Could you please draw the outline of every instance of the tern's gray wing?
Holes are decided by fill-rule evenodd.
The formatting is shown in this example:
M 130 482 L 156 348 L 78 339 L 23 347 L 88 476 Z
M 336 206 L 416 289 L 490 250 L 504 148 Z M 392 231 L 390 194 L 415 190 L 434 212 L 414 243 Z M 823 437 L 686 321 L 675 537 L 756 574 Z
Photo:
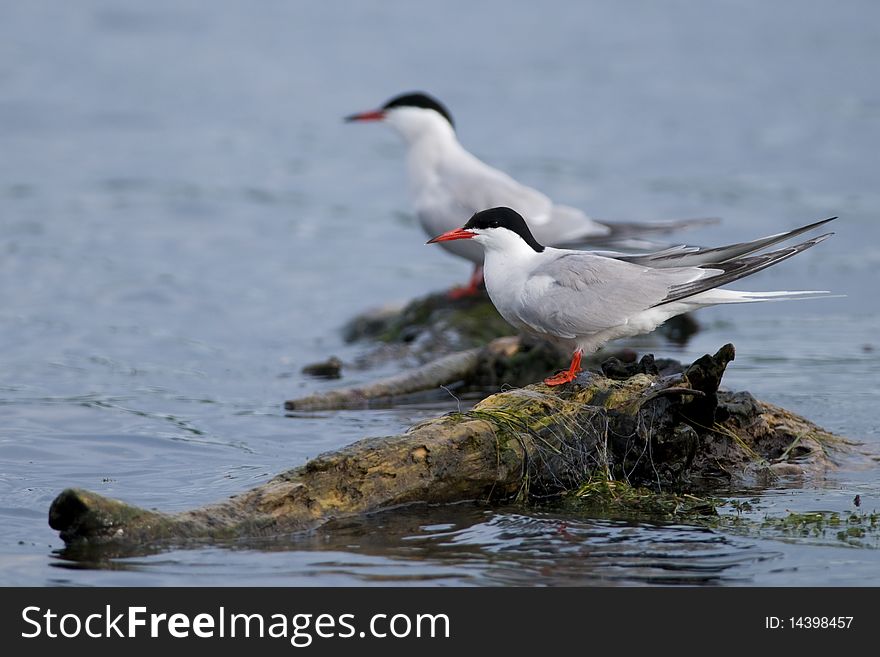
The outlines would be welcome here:
M 453 158 L 441 161 L 432 175 L 420 185 L 416 200 L 417 212 L 426 232 L 437 234 L 459 227 L 474 213 L 488 208 L 502 206 L 510 207 L 522 215 L 539 243 L 549 245 L 585 243 L 611 236 L 614 232 L 621 232 L 618 238 L 609 242 L 609 246 L 632 249 L 651 248 L 651 243 L 635 240 L 638 225 L 634 224 L 619 231 L 592 219 L 577 208 L 555 204 L 544 194 L 519 182 L 507 174 L 490 166 L 466 151 L 461 151 Z
M 740 279 L 781 262 L 810 248 L 830 237 L 834 233 L 827 233 L 798 244 L 757 255 L 728 260 L 722 263 L 713 265 L 709 268 L 698 268 L 708 274 L 683 284 L 676 285 L 670 289 L 668 294 L 658 305 L 687 298 Z
M 587 243 L 595 243 L 595 241 L 611 234 L 613 230 L 608 226 L 595 221 L 578 209 L 569 206 L 553 204 L 546 220 L 528 222 L 536 239 L 539 243 L 552 246 L 559 246 L 564 244 Z
M 709 274 L 704 270 L 693 268 L 676 268 L 656 269 L 581 252 L 559 251 L 559 255 L 533 271 L 525 284 L 517 306 L 512 310 L 521 321 L 537 332 L 569 339 L 592 334 L 624 324 L 633 316 L 654 306 L 667 297 L 671 288 L 687 284 Z
M 441 170 L 435 185 L 435 198 L 432 211 L 439 212 L 443 206 L 458 218 L 458 222 L 445 229 L 449 230 L 460 225 L 475 212 L 493 207 L 504 206 L 512 208 L 522 215 L 540 244 L 557 245 L 581 241 L 608 234 L 610 230 L 605 226 L 594 221 L 578 209 L 555 204 L 544 194 L 520 183 L 501 171 L 497 170 L 474 158 L 463 164 L 460 160 L 455 169 Z
M 458 225 L 462 224 L 475 212 L 493 207 L 504 206 L 511 207 L 522 215 L 531 226 L 537 226 L 549 220 L 553 207 L 552 201 L 541 192 L 520 183 L 505 173 L 486 164 L 468 153 L 455 160 L 450 166 L 441 168 L 438 172 L 436 183 L 460 207 L 465 208 L 471 212 Z
M 426 233 L 432 237 L 462 226 L 474 213 L 491 207 L 504 206 L 511 207 L 521 213 L 530 225 L 535 226 L 541 223 L 549 214 L 553 206 L 551 201 L 538 191 L 522 185 L 502 172 L 491 167 L 466 152 L 452 162 L 439 167 L 428 183 L 420 185 L 416 191 L 415 204 L 418 217 Z M 472 245 L 481 253 L 478 260 L 482 261 L 482 254 L 478 246 Z
M 681 245 L 653 253 L 613 255 L 613 257 L 633 263 L 647 265 L 653 267 L 674 267 L 716 265 L 729 262 L 741 257 L 761 250 L 790 239 L 828 223 L 837 217 L 833 217 L 789 231 L 750 241 L 718 247 L 704 248 Z

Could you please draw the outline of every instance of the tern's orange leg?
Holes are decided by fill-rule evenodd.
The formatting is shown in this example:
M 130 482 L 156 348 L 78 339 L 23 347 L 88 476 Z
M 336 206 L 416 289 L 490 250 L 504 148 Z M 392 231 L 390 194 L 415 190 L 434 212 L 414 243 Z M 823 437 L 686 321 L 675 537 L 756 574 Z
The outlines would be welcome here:
M 549 386 L 554 386 L 559 385 L 573 381 L 581 370 L 580 363 L 581 365 L 582 352 L 579 348 L 573 354 L 569 369 L 561 372 L 544 380 L 544 383 Z
M 480 293 L 483 282 L 483 269 L 482 265 L 475 266 L 471 277 L 467 286 L 454 288 L 448 292 L 449 299 L 455 300 L 471 296 L 475 296 Z

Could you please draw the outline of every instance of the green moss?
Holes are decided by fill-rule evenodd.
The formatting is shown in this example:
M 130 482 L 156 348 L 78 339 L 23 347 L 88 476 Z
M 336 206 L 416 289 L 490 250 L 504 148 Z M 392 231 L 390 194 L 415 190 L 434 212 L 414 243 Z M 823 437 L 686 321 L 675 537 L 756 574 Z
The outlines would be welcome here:
M 653 491 L 642 487 L 634 487 L 623 481 L 598 478 L 584 484 L 577 490 L 564 497 L 563 504 L 567 511 L 576 510 L 595 516 L 652 520 L 692 520 L 697 521 L 702 518 L 716 515 L 716 505 L 719 501 L 687 494 L 676 494 Z
M 809 544 L 844 545 L 849 547 L 875 549 L 880 548 L 880 513 L 842 512 L 821 511 L 809 512 L 790 512 L 783 516 L 749 517 L 754 505 L 748 502 L 690 495 L 662 493 L 631 486 L 624 482 L 598 478 L 581 486 L 578 490 L 563 497 L 559 505 L 560 509 L 568 513 L 574 512 L 588 516 L 646 521 L 668 521 L 685 522 L 715 530 L 756 538 L 787 541 L 801 541 Z M 736 514 L 720 514 L 719 510 L 726 506 L 736 510 Z
M 790 512 L 783 516 L 766 516 L 760 519 L 756 519 L 739 515 L 721 515 L 711 526 L 718 529 L 731 531 L 748 536 L 789 541 L 795 540 L 819 544 L 836 544 L 843 543 L 850 547 L 873 548 L 880 548 L 880 514 L 850 511 L 843 512 L 829 511 L 815 511 L 811 512 Z
M 445 293 L 426 296 L 413 301 L 397 314 L 390 316 L 367 332 L 361 337 L 373 337 L 382 342 L 391 343 L 412 341 L 419 333 L 428 332 L 438 335 L 448 332 L 456 332 L 463 345 L 476 345 L 483 344 L 497 337 L 511 334 L 513 330 L 499 315 L 486 295 L 452 301 Z
M 457 331 L 462 338 L 475 344 L 484 344 L 496 338 L 512 334 L 514 330 L 498 313 L 492 304 L 488 301 L 483 303 L 475 304 L 467 308 L 454 310 L 443 322 L 449 329 Z

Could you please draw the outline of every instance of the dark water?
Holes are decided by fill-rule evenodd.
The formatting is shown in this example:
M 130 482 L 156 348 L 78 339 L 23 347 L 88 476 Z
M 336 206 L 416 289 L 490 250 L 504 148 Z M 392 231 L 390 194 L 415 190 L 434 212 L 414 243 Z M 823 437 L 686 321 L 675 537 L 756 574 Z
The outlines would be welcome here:
M 339 118 L 414 87 L 433 91 L 452 107 L 462 140 L 475 152 L 558 198 L 602 217 L 630 219 L 720 215 L 725 223 L 687 235 L 697 243 L 737 241 L 838 214 L 834 239 L 749 281 L 748 289 L 830 289 L 847 298 L 702 311 L 704 330 L 684 349 L 647 337 L 643 343 L 657 355 L 692 358 L 732 340 L 739 350 L 726 384 L 790 408 L 877 451 L 880 351 L 880 168 L 879 5 L 874 2 L 569 2 L 539 11 L 533 3 L 359 3 L 3 2 L 0 24 L 0 337 L 0 582 L 7 584 L 654 584 L 879 584 L 880 556 L 830 538 L 766 537 L 692 526 L 621 522 L 467 505 L 384 514 L 286 541 L 169 552 L 96 564 L 60 559 L 61 542 L 45 523 L 49 503 L 62 488 L 77 485 L 148 507 L 179 510 L 222 499 L 321 452 L 365 436 L 394 433 L 455 403 L 287 418 L 281 401 L 333 385 L 303 378 L 301 366 L 332 354 L 351 360 L 364 348 L 343 345 L 337 329 L 355 312 L 464 281 L 468 267 L 424 245 L 403 190 L 403 148 L 384 126 L 344 126 Z M 880 509 L 880 476 L 875 467 L 845 467 L 818 486 L 787 482 L 758 496 L 754 517 L 800 510 L 845 510 L 858 493 L 864 510 Z M 377 373 L 349 371 L 344 383 L 356 383 Z

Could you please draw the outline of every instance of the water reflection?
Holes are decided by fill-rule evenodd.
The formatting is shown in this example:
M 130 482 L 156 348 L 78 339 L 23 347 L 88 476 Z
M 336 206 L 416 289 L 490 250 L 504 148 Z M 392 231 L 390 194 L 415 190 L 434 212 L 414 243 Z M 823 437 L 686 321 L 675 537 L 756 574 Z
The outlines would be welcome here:
M 216 546 L 229 551 L 234 562 L 251 552 L 272 553 L 265 564 L 249 572 L 248 580 L 261 582 L 272 573 L 290 579 L 333 580 L 408 583 L 423 581 L 451 584 L 510 585 L 606 585 L 619 583 L 700 585 L 747 581 L 748 575 L 741 567 L 747 564 L 780 557 L 779 551 L 756 549 L 749 541 L 724 535 L 706 527 L 666 523 L 639 523 L 547 513 L 523 514 L 521 510 L 490 509 L 475 503 L 439 507 L 413 506 L 354 519 L 338 520 L 311 532 L 270 539 L 224 542 L 186 557 L 174 550 L 153 552 L 157 557 L 129 556 L 117 549 L 71 548 L 57 552 L 56 567 L 75 569 L 92 568 L 135 571 L 175 569 L 175 560 L 205 567 L 217 558 Z

